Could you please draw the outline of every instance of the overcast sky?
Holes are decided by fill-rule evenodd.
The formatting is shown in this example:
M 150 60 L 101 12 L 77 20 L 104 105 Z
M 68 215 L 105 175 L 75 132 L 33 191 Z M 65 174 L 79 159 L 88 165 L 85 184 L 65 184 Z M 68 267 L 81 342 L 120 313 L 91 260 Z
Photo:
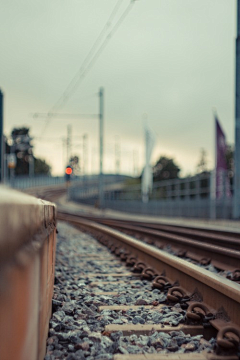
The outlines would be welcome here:
M 136 164 L 141 169 L 144 152 L 144 131 L 143 126 L 146 121 L 155 135 L 155 146 L 152 159 L 153 164 L 161 154 L 173 157 L 182 170 L 182 175 L 195 172 L 202 147 L 208 152 L 208 168 L 213 167 L 214 151 L 214 125 L 212 111 L 215 107 L 229 143 L 234 142 L 234 90 L 236 11 L 236 0 L 136 0 L 116 32 L 109 38 L 104 49 L 68 101 L 58 112 L 69 113 L 97 114 L 99 102 L 97 94 L 101 85 L 105 91 L 105 154 L 104 171 L 115 171 L 114 149 L 116 140 L 121 145 L 121 171 L 133 173 L 133 156 Z M 5 94 L 4 125 L 5 134 L 9 135 L 13 127 L 29 126 L 33 137 L 35 155 L 46 159 L 52 165 L 54 173 L 62 174 L 65 164 L 66 152 L 61 138 L 66 137 L 68 124 L 72 124 L 73 138 L 73 153 L 81 156 L 82 147 L 81 136 L 88 133 L 88 171 L 98 171 L 98 120 L 89 118 L 83 119 L 53 118 L 43 133 L 45 119 L 32 119 L 29 114 L 37 112 L 46 113 L 51 110 L 77 72 L 106 23 L 116 4 L 121 5 L 106 32 L 107 35 L 129 4 L 131 0 L 4 0 L 0 6 L 0 40 L 1 45 L 0 60 L 0 87 Z

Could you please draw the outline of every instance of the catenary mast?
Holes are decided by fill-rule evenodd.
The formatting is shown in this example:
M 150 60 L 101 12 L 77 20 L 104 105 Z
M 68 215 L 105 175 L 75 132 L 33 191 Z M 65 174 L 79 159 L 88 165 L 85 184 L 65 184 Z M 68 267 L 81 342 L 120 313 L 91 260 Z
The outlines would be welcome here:
M 235 166 L 234 179 L 234 187 L 233 210 L 233 217 L 236 219 L 240 218 L 240 0 L 237 0 L 237 27 L 236 50 L 236 70 L 235 93 L 235 143 L 234 162 Z

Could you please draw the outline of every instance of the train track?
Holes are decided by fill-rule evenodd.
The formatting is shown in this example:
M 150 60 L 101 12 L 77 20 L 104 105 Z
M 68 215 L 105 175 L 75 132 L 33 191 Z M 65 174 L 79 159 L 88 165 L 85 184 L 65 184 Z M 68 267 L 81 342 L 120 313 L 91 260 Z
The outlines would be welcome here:
M 56 202 L 61 196 L 66 195 L 67 191 L 67 188 L 65 184 L 57 186 L 48 186 L 44 187 L 44 186 L 35 188 L 25 189 L 24 192 L 30 195 L 34 196 L 43 200 L 46 200 L 52 202 Z
M 58 219 L 67 221 L 76 227 L 91 234 L 110 250 L 110 252 L 120 259 L 143 279 L 149 281 L 152 289 L 159 289 L 161 293 L 165 294 L 167 307 L 178 303 L 186 313 L 185 319 L 186 323 L 182 324 L 181 328 L 185 326 L 191 333 L 198 332 L 208 337 L 207 332 L 217 335 L 217 349 L 219 356 L 215 354 L 203 355 L 202 359 L 220 359 L 220 355 L 224 355 L 226 359 L 237 358 L 236 352 L 239 345 L 240 335 L 240 318 L 239 314 L 240 296 L 240 285 L 236 282 L 219 276 L 184 260 L 165 252 L 160 249 L 120 231 L 112 228 L 110 226 L 132 233 L 140 231 L 139 224 L 100 218 L 95 217 L 93 221 L 83 217 L 61 211 L 58 211 Z M 146 241 L 160 237 L 160 241 L 170 241 L 169 236 L 180 242 L 179 237 L 184 237 L 186 247 L 190 242 L 200 242 L 202 234 L 204 239 L 208 239 L 208 232 L 190 228 L 191 234 L 186 229 L 180 228 L 181 235 L 174 230 L 174 234 L 169 233 L 170 229 L 163 226 L 153 229 L 153 224 L 140 224 Z M 224 241 L 238 242 L 238 234 L 226 234 L 221 235 L 223 249 Z M 141 331 L 132 325 L 118 325 L 124 333 Z M 116 330 L 116 325 L 110 323 L 104 331 L 108 334 Z M 218 234 L 212 230 L 210 237 L 216 244 Z M 196 244 L 189 252 L 196 252 Z M 163 330 L 170 333 L 173 328 Z M 176 359 L 183 359 L 187 358 L 185 353 L 185 357 L 179 357 Z M 234 247 L 229 253 L 235 253 Z M 115 355 L 116 360 L 121 355 Z M 183 232 L 188 233 L 185 238 Z M 140 359 L 139 355 L 134 359 Z M 105 225 L 96 222 L 96 221 L 104 223 Z M 120 280 L 122 275 L 118 274 Z M 188 326 L 194 329 L 189 330 Z
M 218 230 L 211 228 L 206 229 L 202 227 L 198 228 L 193 226 L 179 226 L 160 223 L 115 219 L 108 219 L 101 216 L 81 214 L 81 217 L 106 225 L 119 230 L 137 238 L 161 249 L 165 249 L 175 255 L 206 267 L 218 272 L 229 279 L 240 283 L 240 271 L 239 267 L 240 261 L 240 232 L 232 230 L 228 230 L 224 229 Z M 60 197 L 66 194 L 66 186 L 57 188 L 39 189 L 37 195 L 46 200 L 55 201 Z M 67 212 L 61 211 L 61 213 L 67 215 Z
M 236 282 L 240 283 L 240 271 L 239 267 L 240 261 L 240 234 L 228 232 L 223 233 L 220 231 L 212 230 L 208 232 L 201 229 L 181 227 L 150 223 L 145 223 L 134 221 L 126 221 L 86 215 L 80 215 L 84 218 L 119 230 L 160 249 L 164 249 L 169 252 L 181 258 L 188 259 L 192 262 L 211 269 Z M 68 216 L 67 212 L 60 211 L 58 216 Z M 71 216 L 76 216 L 77 220 L 77 215 L 72 214 Z
M 102 223 L 114 228 L 115 228 L 161 249 L 165 249 L 175 255 L 189 260 L 207 268 L 211 265 L 215 271 L 219 271 L 230 279 L 239 282 L 240 280 L 240 272 L 239 268 L 240 260 L 240 235 L 236 236 L 235 234 L 223 235 L 218 232 L 208 234 L 208 233 L 200 230 L 183 228 L 174 229 L 175 227 L 168 226 L 164 227 L 157 224 L 142 224 L 134 222 L 133 224 L 128 224 L 121 222 L 109 220 L 102 221 Z
M 53 301 L 53 316 L 50 326 L 46 360 L 61 359 L 73 360 L 77 359 L 100 360 L 112 359 L 117 360 L 164 359 L 192 359 L 207 360 L 238 359 L 240 355 L 240 328 L 239 305 L 240 301 L 239 274 L 239 232 L 224 230 L 198 228 L 193 226 L 187 227 L 161 223 L 140 222 L 99 216 L 78 215 L 63 206 L 58 213 L 59 218 L 72 224 L 85 232 L 90 233 L 108 249 L 104 253 L 98 246 L 95 252 L 91 250 L 88 254 L 77 247 L 70 257 L 66 256 L 62 259 L 57 256 L 57 266 L 55 291 Z M 67 191 L 63 188 L 56 191 L 49 189 L 40 191 L 36 195 L 54 202 Z M 85 319 L 91 331 L 86 331 L 74 333 L 74 327 L 82 326 L 78 320 L 91 310 L 93 314 Z M 195 265 L 212 265 L 225 272 L 226 279 Z M 140 288 L 144 294 L 143 298 L 134 302 L 135 291 Z M 111 324 L 108 320 L 103 329 L 104 311 L 114 319 Z M 143 349 L 136 349 L 121 347 L 126 341 L 131 348 L 132 342 Z M 104 343 L 98 355 L 96 346 L 92 353 L 94 342 Z M 153 342 L 151 349 L 145 347 L 141 341 Z M 98 333 L 89 325 L 99 322 Z M 132 319 L 128 312 L 140 314 Z M 74 269 L 71 265 L 73 259 L 78 263 Z M 167 333 L 168 347 L 163 344 L 165 339 Z M 168 247 L 175 256 L 164 251 Z M 159 321 L 151 322 L 156 314 Z M 168 318 L 169 313 L 174 315 L 170 322 Z M 106 349 L 106 343 L 110 344 L 118 342 Z M 110 262 L 112 271 L 106 271 Z M 74 315 L 75 323 L 68 320 Z M 99 291 L 103 293 L 99 303 Z M 93 265 L 92 275 L 88 270 Z M 135 323 L 140 316 L 142 322 Z M 185 257 L 194 263 L 186 262 Z M 140 333 L 145 337 L 139 340 Z M 82 244 L 85 251 L 87 245 Z M 120 340 L 116 338 L 120 332 Z M 66 236 L 64 243 L 68 243 Z M 65 312 L 65 317 L 60 319 Z M 116 315 L 121 313 L 121 318 Z

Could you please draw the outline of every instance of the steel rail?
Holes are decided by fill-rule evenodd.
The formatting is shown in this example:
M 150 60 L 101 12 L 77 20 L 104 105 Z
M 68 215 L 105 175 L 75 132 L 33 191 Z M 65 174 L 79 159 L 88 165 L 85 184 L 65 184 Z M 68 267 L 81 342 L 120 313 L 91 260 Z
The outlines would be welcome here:
M 146 237 L 154 242 L 156 246 L 161 247 L 168 245 L 172 245 L 176 252 L 182 252 L 184 256 L 191 258 L 201 263 L 201 261 L 211 261 L 212 265 L 221 270 L 233 271 L 239 268 L 240 260 L 240 248 L 237 250 L 228 247 L 229 242 L 221 242 L 222 246 L 211 244 L 211 239 L 209 239 L 207 243 L 202 241 L 191 239 L 181 236 L 139 226 L 133 226 L 130 221 L 125 222 L 121 220 L 120 221 L 101 217 L 90 216 L 84 214 L 83 218 L 90 220 L 93 220 L 129 233 L 136 238 L 136 233 L 143 237 L 143 240 L 146 240 Z M 70 213 L 60 211 L 59 214 L 66 215 Z M 72 215 L 77 218 L 78 218 L 78 215 Z M 132 222 L 135 224 L 138 222 Z
M 76 216 L 66 215 L 59 213 L 58 217 L 63 220 L 68 221 L 74 225 L 90 232 L 98 238 L 99 236 L 114 242 L 114 245 L 122 248 L 137 257 L 139 261 L 143 261 L 153 267 L 158 274 L 165 273 L 167 277 L 173 282 L 178 281 L 181 286 L 189 293 L 197 293 L 210 308 L 216 310 L 225 309 L 228 317 L 233 320 L 236 325 L 240 328 L 240 317 L 236 314 L 239 314 L 240 298 L 240 285 L 229 280 L 219 276 L 199 267 L 146 244 L 116 230 L 110 228 Z
M 148 228 L 152 230 L 159 230 L 164 232 L 178 235 L 183 236 L 192 240 L 200 240 L 201 242 L 205 242 L 209 244 L 209 242 L 213 245 L 221 245 L 225 247 L 240 251 L 240 231 L 239 233 L 234 230 L 230 230 L 228 231 L 221 229 L 218 230 L 209 228 L 206 229 L 194 227 L 189 226 L 185 224 L 180 226 L 173 224 L 169 224 L 165 225 L 161 223 L 157 223 L 151 222 L 131 220 L 119 218 L 106 218 L 103 216 L 99 216 L 91 214 L 86 214 L 82 213 L 81 216 L 87 219 L 97 222 L 109 225 L 127 225 L 132 226 L 134 225 L 143 228 Z M 68 212 L 63 210 L 60 212 L 68 214 Z
M 133 225 L 138 226 L 144 228 L 149 228 L 153 230 L 159 230 L 164 232 L 178 235 L 205 242 L 210 242 L 217 245 L 222 244 L 223 246 L 227 245 L 229 249 L 230 247 L 236 250 L 240 250 L 240 233 L 231 232 L 227 233 L 221 230 L 215 231 L 217 230 L 205 229 L 206 230 L 200 229 L 192 228 L 188 226 L 184 225 L 180 227 L 175 225 L 165 225 L 161 224 L 144 222 L 130 221 L 123 221 L 108 219 L 109 225 L 111 221 L 113 223 L 119 222 L 118 223 Z
M 139 234 L 146 237 L 146 236 L 151 239 L 155 239 L 155 244 L 164 245 L 170 245 L 177 246 L 177 250 L 186 253 L 187 258 L 191 251 L 193 254 L 197 254 L 196 260 L 206 259 L 210 259 L 212 264 L 214 262 L 219 265 L 222 264 L 221 270 L 231 270 L 239 268 L 240 260 L 240 250 L 229 249 L 226 243 L 226 247 L 222 246 L 212 245 L 210 242 L 206 243 L 199 241 L 168 233 L 162 231 L 149 229 L 145 229 L 139 226 L 133 226 L 122 224 L 118 224 L 114 225 L 110 222 L 107 221 L 103 224 L 119 229 L 121 232 L 122 230 L 129 231 L 133 234 Z

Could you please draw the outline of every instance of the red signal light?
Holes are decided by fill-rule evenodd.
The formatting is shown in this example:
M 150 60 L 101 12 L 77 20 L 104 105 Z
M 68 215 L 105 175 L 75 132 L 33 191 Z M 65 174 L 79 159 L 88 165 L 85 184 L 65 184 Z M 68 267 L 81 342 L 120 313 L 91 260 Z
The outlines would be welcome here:
M 72 168 L 71 167 L 67 167 L 65 171 L 67 175 L 71 175 L 72 173 Z

